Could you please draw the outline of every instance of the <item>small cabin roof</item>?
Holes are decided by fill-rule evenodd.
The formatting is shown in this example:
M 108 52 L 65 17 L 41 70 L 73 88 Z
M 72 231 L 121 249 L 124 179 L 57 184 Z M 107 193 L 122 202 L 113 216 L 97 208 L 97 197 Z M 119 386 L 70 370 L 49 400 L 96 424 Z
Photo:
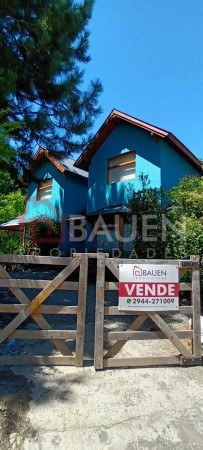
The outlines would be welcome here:
M 73 175 L 78 176 L 84 179 L 88 179 L 88 172 L 82 169 L 78 168 L 74 166 L 75 162 L 76 161 L 71 158 L 65 158 L 57 159 L 50 154 L 47 150 L 41 147 L 40 147 L 34 156 L 32 160 L 36 162 L 39 161 L 44 157 L 48 159 L 61 173 L 63 173 L 67 172 Z M 29 170 L 33 171 L 35 167 L 33 165 L 33 169 L 32 166 Z

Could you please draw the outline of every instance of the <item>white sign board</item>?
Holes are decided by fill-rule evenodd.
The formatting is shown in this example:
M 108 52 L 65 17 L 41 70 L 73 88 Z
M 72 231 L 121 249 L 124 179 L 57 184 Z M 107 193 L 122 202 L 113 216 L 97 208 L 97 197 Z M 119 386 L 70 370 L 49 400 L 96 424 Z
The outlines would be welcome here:
M 161 264 L 140 264 L 136 265 L 130 264 L 119 264 L 119 301 L 118 308 L 122 311 L 159 311 L 164 310 L 168 311 L 172 310 L 174 311 L 179 309 L 179 271 L 177 265 Z

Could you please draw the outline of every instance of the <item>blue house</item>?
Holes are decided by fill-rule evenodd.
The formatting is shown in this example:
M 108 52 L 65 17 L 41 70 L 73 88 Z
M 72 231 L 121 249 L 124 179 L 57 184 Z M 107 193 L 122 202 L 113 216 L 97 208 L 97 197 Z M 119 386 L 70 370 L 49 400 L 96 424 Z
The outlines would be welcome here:
M 71 246 L 71 239 L 69 223 L 70 217 L 83 217 L 86 212 L 87 193 L 88 185 L 88 173 L 81 169 L 74 167 L 74 160 L 70 158 L 65 158 L 59 161 L 54 158 L 45 150 L 40 148 L 34 157 L 34 166 L 29 171 L 29 177 L 31 180 L 28 186 L 25 215 L 24 215 L 25 223 L 54 221 L 61 224 L 61 234 L 59 242 L 61 250 L 68 250 Z M 76 249 L 82 250 L 84 245 L 76 245 Z M 47 237 L 47 241 L 53 241 Z
M 130 232 L 130 226 L 124 223 L 126 216 L 129 212 L 128 204 L 129 198 L 129 182 L 136 191 L 140 188 L 139 175 L 143 173 L 149 176 L 152 187 L 167 189 L 177 185 L 182 177 L 202 174 L 202 169 L 199 160 L 171 133 L 116 110 L 113 110 L 99 130 L 88 147 L 83 152 L 75 163 L 75 167 L 89 171 L 87 205 L 87 216 L 93 227 L 99 215 L 103 217 L 112 237 L 111 241 L 100 233 L 93 243 L 97 247 L 109 249 L 119 245 L 118 239 L 115 239 L 115 214 L 120 215 L 117 225 L 121 236 L 127 236 Z M 121 245 L 122 249 L 129 249 L 129 245 Z
M 130 226 L 126 222 L 126 218 L 130 211 L 128 204 L 129 198 L 129 184 L 137 191 L 140 187 L 139 175 L 143 173 L 149 176 L 152 187 L 167 189 L 177 185 L 183 176 L 202 175 L 201 165 L 197 158 L 171 133 L 162 129 L 115 110 L 113 110 L 88 146 L 76 161 L 68 158 L 59 161 L 54 158 L 45 150 L 40 148 L 34 158 L 34 164 L 29 173 L 29 181 L 25 213 L 17 219 L 1 225 L 1 229 L 17 229 L 21 226 L 30 226 L 37 221 L 52 219 L 61 223 L 61 238 L 57 245 L 63 250 L 67 251 L 74 247 L 78 251 L 82 251 L 86 248 L 90 251 L 94 251 L 98 248 L 109 250 L 113 248 L 119 248 L 124 251 L 128 250 L 131 244 L 120 242 L 118 235 L 128 237 L 131 232 Z
M 61 250 L 68 250 L 72 246 L 70 230 L 70 217 L 80 218 L 85 217 L 87 200 L 88 178 L 88 173 L 81 169 L 74 167 L 74 160 L 70 158 L 64 158 L 59 161 L 52 157 L 45 149 L 40 148 L 35 155 L 33 159 L 33 166 L 29 168 L 26 174 L 26 178 L 30 180 L 28 185 L 25 211 L 22 215 L 0 226 L 1 229 L 8 230 L 20 231 L 25 244 L 29 240 L 36 243 L 38 247 L 45 249 L 49 252 L 50 248 L 56 248 L 60 247 Z M 75 249 L 82 251 L 86 242 L 80 243 L 75 242 L 74 245 Z M 53 222 L 58 230 L 57 236 L 53 232 Z M 37 231 L 41 226 L 41 235 Z

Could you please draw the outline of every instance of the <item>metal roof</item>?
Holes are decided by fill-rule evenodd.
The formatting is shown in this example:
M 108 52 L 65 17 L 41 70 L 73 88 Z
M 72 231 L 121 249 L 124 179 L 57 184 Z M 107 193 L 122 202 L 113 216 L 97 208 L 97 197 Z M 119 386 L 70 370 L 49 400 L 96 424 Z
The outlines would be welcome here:
M 121 204 L 116 206 L 112 205 L 106 207 L 93 212 L 87 214 L 87 216 L 95 216 L 109 214 L 127 214 L 132 212 L 131 209 L 128 204 Z
M 27 224 L 29 224 L 36 221 L 36 219 L 32 219 L 26 220 L 24 214 L 21 215 L 11 220 L 4 223 L 0 224 L 0 228 L 6 230 L 14 230 L 12 231 L 18 230 L 23 226 Z
M 65 170 L 70 172 L 74 174 L 76 174 L 82 176 L 86 178 L 88 178 L 89 173 L 81 169 L 74 166 L 75 162 L 76 161 L 70 158 L 64 158 L 60 160 L 59 159 L 59 163 L 63 166 Z

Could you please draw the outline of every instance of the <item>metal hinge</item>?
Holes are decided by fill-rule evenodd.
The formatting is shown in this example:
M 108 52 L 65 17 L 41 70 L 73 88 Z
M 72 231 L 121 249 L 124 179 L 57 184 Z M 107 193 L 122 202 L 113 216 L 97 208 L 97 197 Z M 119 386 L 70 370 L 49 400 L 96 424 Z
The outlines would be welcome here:
M 198 261 L 189 261 L 185 260 L 187 261 L 182 261 L 181 263 L 182 267 L 189 267 L 198 266 L 198 267 L 200 266 L 200 262 Z

